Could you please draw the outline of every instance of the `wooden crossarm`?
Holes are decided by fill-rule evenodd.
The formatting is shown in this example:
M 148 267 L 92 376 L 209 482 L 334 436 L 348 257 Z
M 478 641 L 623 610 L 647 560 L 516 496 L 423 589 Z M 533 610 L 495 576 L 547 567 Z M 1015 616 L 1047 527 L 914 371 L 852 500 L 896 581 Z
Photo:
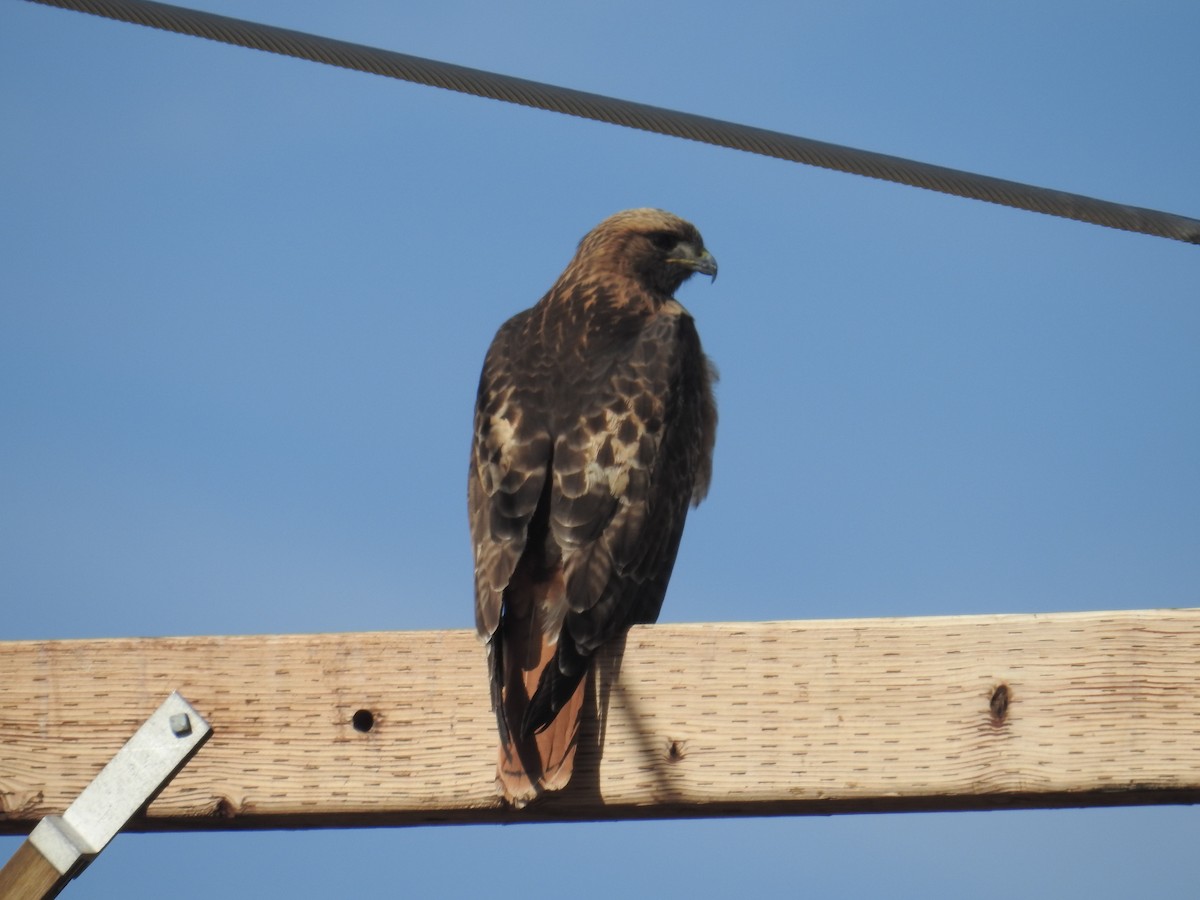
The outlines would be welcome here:
M 518 812 L 505 808 L 494 794 L 495 738 L 482 647 L 467 631 L 0 642 L 0 832 L 26 832 L 44 815 L 59 812 L 90 781 L 161 695 L 177 687 L 207 716 L 215 731 L 208 746 L 131 826 L 132 830 L 263 828 L 1041 807 L 1197 802 L 1200 792 L 1200 609 L 1057 614 L 667 625 L 634 628 L 623 652 L 600 660 L 594 694 L 607 710 L 604 729 L 587 727 L 571 787 Z

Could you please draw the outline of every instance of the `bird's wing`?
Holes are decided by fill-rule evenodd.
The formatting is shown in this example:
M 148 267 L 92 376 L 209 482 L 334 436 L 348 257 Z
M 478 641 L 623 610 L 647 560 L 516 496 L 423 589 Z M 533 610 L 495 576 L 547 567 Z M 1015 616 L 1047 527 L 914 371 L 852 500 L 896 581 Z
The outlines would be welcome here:
M 537 508 L 550 463 L 551 443 L 540 423 L 548 400 L 543 392 L 529 386 L 531 378 L 522 378 L 519 369 L 528 364 L 518 346 L 528 315 L 528 310 L 505 323 L 498 332 L 486 356 L 477 396 L 468 487 L 468 508 L 475 563 L 476 625 L 480 637 L 487 640 L 497 631 L 503 606 L 503 597 L 525 549 L 529 523 Z

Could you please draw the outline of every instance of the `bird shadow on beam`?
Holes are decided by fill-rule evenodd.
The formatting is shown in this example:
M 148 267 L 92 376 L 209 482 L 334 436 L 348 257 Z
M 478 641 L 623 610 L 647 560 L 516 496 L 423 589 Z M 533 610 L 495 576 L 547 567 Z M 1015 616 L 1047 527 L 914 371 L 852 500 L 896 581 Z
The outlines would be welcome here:
M 621 684 L 620 675 L 627 637 L 623 635 L 599 650 L 594 658 L 585 696 L 585 713 L 581 722 L 575 772 L 567 790 L 578 799 L 594 799 L 600 806 L 605 805 L 601 785 L 601 769 L 609 728 L 609 716 L 615 707 L 623 724 L 622 735 L 632 746 L 620 748 L 616 756 L 635 762 L 640 772 L 648 774 L 653 783 L 653 794 L 659 802 L 669 803 L 682 799 L 669 773 L 672 760 L 670 740 L 654 732 L 652 723 L 642 712 L 636 700 Z

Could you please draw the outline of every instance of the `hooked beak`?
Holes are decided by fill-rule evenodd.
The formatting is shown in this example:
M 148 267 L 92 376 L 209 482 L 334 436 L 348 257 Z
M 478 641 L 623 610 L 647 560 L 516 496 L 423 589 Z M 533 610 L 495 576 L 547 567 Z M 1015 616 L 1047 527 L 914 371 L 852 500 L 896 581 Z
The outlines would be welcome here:
M 667 262 L 682 265 L 696 272 L 709 276 L 714 282 L 717 275 L 718 269 L 717 261 L 708 250 L 703 250 L 698 256 L 693 249 L 686 245 L 681 245 L 682 250 L 685 246 L 688 251 L 686 255 L 668 259 Z

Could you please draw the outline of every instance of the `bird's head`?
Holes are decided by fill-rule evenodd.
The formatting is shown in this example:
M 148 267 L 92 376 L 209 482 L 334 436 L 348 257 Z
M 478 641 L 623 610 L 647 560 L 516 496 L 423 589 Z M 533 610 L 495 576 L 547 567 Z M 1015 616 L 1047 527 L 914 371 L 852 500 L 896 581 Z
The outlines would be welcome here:
M 716 278 L 717 262 L 705 247 L 700 233 L 690 222 L 663 210 L 643 208 L 619 212 L 601 222 L 581 242 L 575 259 L 584 265 L 593 264 L 632 278 L 648 289 L 669 296 L 685 281 L 697 272 Z

